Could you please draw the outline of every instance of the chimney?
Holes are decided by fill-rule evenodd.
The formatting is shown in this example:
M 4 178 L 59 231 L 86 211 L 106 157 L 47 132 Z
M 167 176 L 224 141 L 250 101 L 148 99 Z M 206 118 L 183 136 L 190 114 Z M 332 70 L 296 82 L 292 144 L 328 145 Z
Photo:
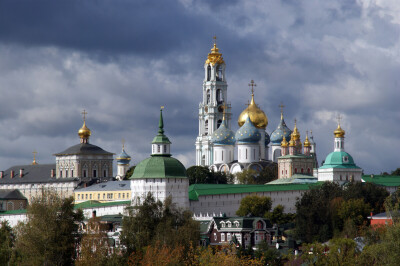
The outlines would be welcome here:
M 0 178 L 3 178 L 4 176 L 4 171 L 0 171 Z
M 51 169 L 51 178 L 55 177 L 55 169 Z
M 14 170 L 11 170 L 10 174 L 10 178 L 13 178 L 14 176 Z
M 19 176 L 21 179 L 24 175 L 24 169 L 21 168 L 19 174 Z

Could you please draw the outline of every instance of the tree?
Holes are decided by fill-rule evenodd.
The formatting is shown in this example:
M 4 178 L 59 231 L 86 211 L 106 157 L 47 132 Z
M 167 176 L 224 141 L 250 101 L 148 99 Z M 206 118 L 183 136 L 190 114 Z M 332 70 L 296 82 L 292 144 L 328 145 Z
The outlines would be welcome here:
M 369 204 L 364 202 L 365 201 L 361 198 L 359 199 L 351 199 L 342 203 L 338 211 L 338 214 L 340 218 L 344 221 L 349 220 L 353 221 L 354 225 L 358 227 L 362 226 L 366 220 L 369 214 L 370 214 L 371 208 Z
M 389 194 L 386 189 L 375 184 L 371 183 L 351 182 L 345 187 L 343 196 L 345 200 L 354 199 L 360 199 L 358 198 L 364 199 L 364 202 L 370 204 L 373 212 L 378 213 L 385 211 L 384 204 L 385 199 Z
M 14 263 L 24 265 L 71 265 L 75 256 L 75 246 L 79 239 L 77 232 L 79 223 L 83 220 L 83 214 L 81 210 L 74 211 L 73 198 L 61 199 L 56 192 L 48 190 L 43 190 L 40 196 L 33 198 L 31 203 L 27 209 L 27 222 L 24 224 L 19 224 L 17 228 L 17 235 L 15 247 Z
M 133 252 L 142 252 L 144 248 L 151 245 L 154 246 L 157 242 L 161 245 L 167 245 L 172 248 L 179 244 L 184 247 L 185 251 L 189 249 L 191 243 L 197 243 L 200 236 L 198 223 L 192 219 L 192 214 L 190 211 L 177 208 L 170 197 L 166 199 L 164 203 L 155 200 L 151 193 L 148 193 L 142 204 L 135 206 L 128 210 L 129 214 L 123 218 L 122 226 L 121 241 L 127 248 L 127 257 Z
M 192 166 L 187 169 L 187 174 L 189 178 L 189 184 L 227 184 L 227 183 L 232 181 L 233 177 L 229 173 L 219 172 L 210 171 L 209 167 L 203 166 Z
M 241 184 L 265 184 L 274 180 L 277 179 L 278 169 L 277 171 L 277 166 L 278 165 L 274 164 L 273 165 L 265 167 L 259 172 L 255 170 L 251 169 L 245 169 L 241 172 L 237 173 L 236 176 L 237 181 Z
M 8 265 L 8 263 L 11 257 L 12 253 L 12 249 L 14 245 L 14 234 L 12 229 L 9 225 L 7 221 L 2 221 L 0 224 L 0 265 Z
M 127 171 L 125 175 L 124 180 L 128 180 L 132 175 L 136 166 L 131 166 Z
M 400 176 L 400 168 L 398 168 L 390 173 L 392 174 L 390 175 L 395 176 Z
M 266 216 L 269 211 L 270 211 L 272 204 L 271 198 L 270 197 L 260 196 L 253 194 L 255 195 L 251 195 L 244 197 L 241 201 L 240 206 L 236 213 L 239 216 L 245 216 L 262 217 Z
M 284 224 L 289 223 L 294 221 L 295 215 L 295 214 L 288 213 L 284 213 L 284 206 L 280 205 L 277 205 L 273 210 L 272 212 L 268 212 L 265 217 L 269 219 L 273 224 Z

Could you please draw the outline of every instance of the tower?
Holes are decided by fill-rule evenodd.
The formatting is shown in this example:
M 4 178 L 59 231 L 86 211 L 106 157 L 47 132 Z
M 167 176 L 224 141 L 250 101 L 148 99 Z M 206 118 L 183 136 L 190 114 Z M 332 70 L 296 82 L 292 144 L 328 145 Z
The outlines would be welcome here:
M 203 98 L 199 105 L 199 132 L 195 142 L 196 150 L 196 165 L 208 166 L 213 164 L 213 145 L 211 141 L 211 137 L 214 131 L 222 124 L 224 108 L 226 115 L 226 125 L 229 129 L 231 125 L 231 109 L 230 105 L 227 101 L 227 83 L 225 73 L 225 69 L 226 65 L 216 43 L 216 37 L 214 37 L 214 42 L 213 47 L 206 60 L 204 66 L 205 75 L 203 83 Z M 222 107 L 226 104 L 226 108 Z
M 122 150 L 121 152 L 116 159 L 117 161 L 117 174 L 116 178 L 120 180 L 122 180 L 125 176 L 129 168 L 129 165 L 131 158 L 125 151 L 124 146 L 124 142 L 123 140 L 122 146 Z
M 270 140 L 271 140 L 272 145 L 271 150 L 271 154 L 270 159 L 275 162 L 279 161 L 276 159 L 282 155 L 281 148 L 281 144 L 285 136 L 286 141 L 290 141 L 292 132 L 287 126 L 284 119 L 283 113 L 283 109 L 285 106 L 281 103 L 279 106 L 281 110 L 281 117 L 280 122 L 278 126 L 271 134 Z

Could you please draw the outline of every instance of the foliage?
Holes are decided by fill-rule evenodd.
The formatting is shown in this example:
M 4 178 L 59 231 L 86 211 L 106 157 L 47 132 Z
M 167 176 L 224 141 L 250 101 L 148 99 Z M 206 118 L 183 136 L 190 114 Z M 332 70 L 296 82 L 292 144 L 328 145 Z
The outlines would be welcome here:
M 17 234 L 13 259 L 14 263 L 20 265 L 71 265 L 75 255 L 75 245 L 79 237 L 77 233 L 78 225 L 83 219 L 83 215 L 81 210 L 75 211 L 73 207 L 73 197 L 61 199 L 55 191 L 43 190 L 40 196 L 33 198 L 31 203 L 27 209 L 27 222 L 24 224 L 19 224 L 16 230 Z
M 7 221 L 2 221 L 0 224 L 0 265 L 7 265 L 11 257 L 12 253 L 12 249 L 14 245 L 14 234 L 12 229 L 9 225 Z
M 236 213 L 239 216 L 245 216 L 262 217 L 266 216 L 269 211 L 270 211 L 272 204 L 271 198 L 270 197 L 260 196 L 259 196 L 255 194 L 244 197 L 241 201 L 240 206 Z
M 241 184 L 264 184 L 272 181 L 276 179 L 277 179 L 278 173 L 278 169 L 276 164 L 263 168 L 260 172 L 252 169 L 244 169 L 243 171 L 236 174 L 236 180 Z
M 335 235 L 340 236 L 345 228 L 345 235 L 351 236 L 358 235 L 358 231 L 369 222 L 367 218 L 371 210 L 380 211 L 383 209 L 385 199 L 388 194 L 385 189 L 369 183 L 353 182 L 346 185 L 343 189 L 338 184 L 329 182 L 324 182 L 321 186 L 315 187 L 303 194 L 302 198 L 296 202 L 296 233 L 297 237 L 306 242 L 310 243 L 316 241 L 324 242 L 330 239 Z
M 191 243 L 197 243 L 199 239 L 199 223 L 193 220 L 191 212 L 177 208 L 172 202 L 171 198 L 167 198 L 164 203 L 155 200 L 151 193 L 148 193 L 142 204 L 135 206 L 129 210 L 129 215 L 123 218 L 122 226 L 121 241 L 126 247 L 128 256 L 133 252 L 137 253 L 142 252 L 145 247 L 159 243 L 159 245 L 167 245 L 172 248 L 179 244 L 183 246 L 185 250 L 189 249 Z
M 311 244 L 305 245 L 303 249 L 303 253 L 301 257 L 305 265 L 357 265 L 359 260 L 358 261 L 360 252 L 357 250 L 355 241 L 350 239 L 343 238 L 339 238 L 330 240 L 329 244 L 325 245 L 318 243 Z
M 132 252 L 128 260 L 128 265 L 178 265 L 182 263 L 184 256 L 184 250 L 183 246 L 179 246 L 171 247 L 166 245 L 162 245 L 158 242 L 153 246 L 147 246 L 144 252 L 139 251 L 137 252 Z
M 386 211 L 386 212 L 392 218 L 392 222 L 395 224 L 399 223 L 400 219 L 400 191 L 399 187 L 396 191 L 386 198 L 384 203 Z
M 272 212 L 268 212 L 265 216 L 265 218 L 267 218 L 274 224 L 284 224 L 288 223 L 293 222 L 295 218 L 295 214 L 288 213 L 284 213 L 284 206 L 280 205 L 277 205 L 273 210 Z
M 106 232 L 107 228 L 102 224 L 100 222 L 100 217 L 94 217 L 89 219 L 88 223 L 86 227 L 86 232 L 83 236 L 80 243 L 80 255 L 75 264 L 84 266 L 87 265 L 105 265 L 107 261 L 108 249 L 108 238 Z
M 187 174 L 189 178 L 189 184 L 223 184 L 232 183 L 233 179 L 233 177 L 231 174 L 222 172 L 218 172 L 210 171 L 209 167 L 203 166 L 192 166 L 187 169 Z
M 132 175 L 136 166 L 131 166 L 127 171 L 125 175 L 124 180 L 129 180 L 129 179 Z
M 400 168 L 398 168 L 390 173 L 392 174 L 390 175 L 395 176 L 400 176 Z

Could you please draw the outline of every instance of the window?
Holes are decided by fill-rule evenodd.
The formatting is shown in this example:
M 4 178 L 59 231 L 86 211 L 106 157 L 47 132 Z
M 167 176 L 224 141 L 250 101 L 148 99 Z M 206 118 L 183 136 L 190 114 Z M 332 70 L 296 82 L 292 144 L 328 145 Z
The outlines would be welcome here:
M 96 178 L 97 176 L 97 170 L 93 170 L 93 177 Z
M 297 173 L 297 168 L 295 168 L 295 173 Z
M 255 159 L 255 149 L 253 149 L 253 159 Z
M 227 233 L 227 241 L 231 241 L 231 233 Z
M 168 146 L 164 145 L 164 153 L 168 152 L 167 151 L 167 147 Z
M 301 173 L 304 173 L 304 169 L 302 167 L 301 169 Z
M 218 120 L 217 123 L 217 130 L 219 128 L 222 122 L 222 120 Z
M 224 159 L 224 154 L 222 150 L 222 162 Z
M 61 178 L 62 176 L 62 170 L 60 170 L 59 175 Z
M 263 229 L 263 223 L 260 221 L 258 221 L 256 225 L 256 229 Z
M 214 233 L 214 241 L 217 241 L 217 235 L 218 234 Z
M 232 224 L 231 223 L 229 220 L 227 223 L 228 228 L 229 227 L 230 228 Z
M 66 170 L 65 178 L 66 177 L 68 177 L 68 170 Z
M 125 193 L 122 193 L 122 198 L 125 198 Z
M 307 170 L 307 173 L 311 173 L 311 171 L 309 167 Z
M 208 135 L 208 120 L 206 120 L 205 123 L 205 135 Z
M 121 193 L 118 193 L 118 197 L 120 200 L 121 196 Z
M 77 198 L 79 201 L 80 197 L 80 194 L 77 194 Z
M 247 160 L 248 156 L 248 152 L 247 149 L 245 149 L 246 152 L 245 157 Z
M 103 199 L 105 199 L 105 193 L 103 193 Z
M 87 169 L 83 170 L 83 177 L 87 177 L 87 170 L 85 170 Z
M 98 199 L 100 199 L 100 192 L 98 195 Z
M 210 90 L 207 90 L 207 102 L 205 103 L 209 104 L 210 102 Z
M 210 81 L 211 75 L 211 67 L 212 66 L 208 65 L 207 70 L 207 81 Z
M 74 177 L 74 170 L 71 170 L 71 177 Z
M 92 198 L 92 194 L 91 193 L 89 197 L 91 201 Z
M 88 194 L 85 194 L 85 198 L 87 201 L 88 197 Z
M 221 233 L 221 242 L 224 242 L 225 240 L 225 233 Z
M 19 209 L 23 209 L 23 204 L 24 203 L 20 202 L 19 207 Z
M 160 153 L 160 145 L 157 145 L 157 152 Z
M 106 177 L 107 177 L 107 170 L 104 170 L 103 172 L 103 176 Z

